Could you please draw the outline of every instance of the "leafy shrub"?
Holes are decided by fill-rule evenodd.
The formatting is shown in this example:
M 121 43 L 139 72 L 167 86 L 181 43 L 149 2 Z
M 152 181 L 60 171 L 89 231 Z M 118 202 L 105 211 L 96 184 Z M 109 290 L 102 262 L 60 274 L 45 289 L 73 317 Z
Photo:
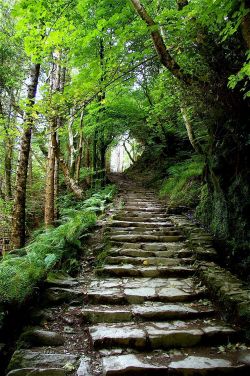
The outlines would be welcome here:
M 94 195 L 89 199 L 79 203 L 83 210 L 73 209 L 67 212 L 67 216 L 62 218 L 62 224 L 56 228 L 52 228 L 37 232 L 32 241 L 23 249 L 25 255 L 19 256 L 19 250 L 13 253 L 10 253 L 4 256 L 0 264 L 0 299 L 4 302 L 9 302 L 22 303 L 27 297 L 31 295 L 39 281 L 44 279 L 49 271 L 56 267 L 60 267 L 63 260 L 72 261 L 74 253 L 81 248 L 81 239 L 96 222 L 96 211 L 92 206 L 93 202 L 91 200 L 96 200 L 98 197 L 98 209 L 104 210 L 105 206 L 112 198 L 115 192 L 114 186 L 109 186 Z

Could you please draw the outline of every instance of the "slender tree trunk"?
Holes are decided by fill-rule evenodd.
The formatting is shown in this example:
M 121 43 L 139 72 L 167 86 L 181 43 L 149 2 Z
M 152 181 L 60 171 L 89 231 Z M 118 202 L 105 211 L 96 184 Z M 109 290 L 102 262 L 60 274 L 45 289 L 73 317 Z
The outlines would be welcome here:
M 68 166 L 61 154 L 60 151 L 59 145 L 55 134 L 53 132 L 52 137 L 52 144 L 54 148 L 56 157 L 59 161 L 59 165 L 63 173 L 64 177 L 65 183 L 69 190 L 73 192 L 77 198 L 83 198 L 84 193 L 77 183 L 74 178 L 71 177 L 70 171 Z
M 28 86 L 28 92 L 27 97 L 28 101 L 23 128 L 23 133 L 21 138 L 20 147 L 19 158 L 17 170 L 16 183 L 16 188 L 14 202 L 14 207 L 13 212 L 11 241 L 12 247 L 17 248 L 23 247 L 25 244 L 25 222 L 26 218 L 25 214 L 26 210 L 26 191 L 28 167 L 30 150 L 33 121 L 32 108 L 34 104 L 37 90 L 39 76 L 40 70 L 40 64 L 33 64 L 31 68 L 30 75 L 30 82 Z
M 49 143 L 47 163 L 46 183 L 45 194 L 44 222 L 46 227 L 54 226 L 55 218 L 55 167 L 56 159 L 55 150 L 53 144 L 53 137 L 57 138 L 56 131 L 58 124 L 58 117 L 54 115 L 50 122 L 50 128 Z M 52 95 L 56 92 L 60 90 L 60 76 L 61 70 L 59 64 L 53 64 L 53 67 L 51 71 L 51 93 Z
M 134 158 L 133 158 L 131 153 L 129 151 L 126 145 L 126 141 L 124 141 L 123 144 L 125 150 L 128 156 L 132 163 L 136 163 L 135 162 Z
M 77 153 L 76 166 L 75 177 L 77 182 L 79 183 L 80 175 L 80 170 L 82 161 L 83 147 L 83 117 L 84 115 L 82 111 L 80 121 L 80 128 L 79 133 L 80 133 Z
M 12 169 L 12 163 L 13 147 L 13 143 L 11 139 L 7 136 L 6 142 L 5 153 L 5 164 L 4 168 L 5 178 L 5 197 L 7 200 L 11 199 L 12 195 L 12 185 L 11 181 Z
M 93 170 L 92 183 L 91 185 L 93 185 L 96 178 L 97 170 L 97 137 L 97 129 L 95 129 L 92 143 L 92 166 Z
M 59 211 L 57 201 L 58 196 L 59 192 L 59 161 L 55 154 L 55 160 L 54 177 L 54 217 L 55 221 L 59 219 Z
M 50 134 L 50 138 L 48 151 L 47 166 L 46 178 L 45 199 L 45 204 L 44 219 L 45 225 L 46 227 L 53 226 L 55 218 L 54 219 L 55 209 L 54 201 L 55 197 L 55 154 L 51 138 L 52 137 Z
M 201 155 L 204 155 L 204 152 L 201 146 L 194 133 L 194 131 L 191 122 L 188 117 L 187 111 L 182 107 L 181 106 L 181 111 L 186 129 L 189 140 L 192 146 L 197 153 Z

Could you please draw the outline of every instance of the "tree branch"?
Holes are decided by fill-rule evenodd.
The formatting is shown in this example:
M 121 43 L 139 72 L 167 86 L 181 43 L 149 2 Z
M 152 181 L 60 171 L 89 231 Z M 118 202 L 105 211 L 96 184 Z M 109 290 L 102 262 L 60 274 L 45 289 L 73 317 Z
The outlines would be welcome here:
M 143 21 L 146 23 L 150 31 L 153 42 L 159 58 L 161 63 L 172 73 L 174 77 L 188 84 L 190 84 L 197 80 L 190 75 L 183 72 L 182 68 L 179 65 L 171 55 L 166 47 L 159 28 L 158 24 L 153 20 L 139 0 L 130 0 L 134 8 Z

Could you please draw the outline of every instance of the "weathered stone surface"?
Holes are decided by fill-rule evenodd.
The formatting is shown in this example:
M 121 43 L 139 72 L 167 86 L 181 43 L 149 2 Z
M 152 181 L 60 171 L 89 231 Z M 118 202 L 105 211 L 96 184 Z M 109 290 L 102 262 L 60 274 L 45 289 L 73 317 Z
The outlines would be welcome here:
M 116 256 L 112 256 L 112 253 L 111 256 L 107 257 L 106 262 L 109 264 L 114 264 L 112 265 L 121 264 L 143 265 L 145 266 L 149 265 L 156 266 L 162 266 L 160 265 L 167 266 L 176 266 L 184 264 L 190 264 L 194 261 L 192 259 L 184 258 L 180 259 L 174 258 L 150 257 L 138 257 Z
M 67 303 L 71 303 L 71 302 L 79 304 L 83 302 L 83 293 L 80 291 L 75 290 L 71 289 L 55 287 L 51 287 L 51 288 L 46 289 L 43 296 L 43 304 L 46 305 L 56 305 L 64 302 Z
M 116 221 L 118 220 L 114 221 L 111 224 L 112 227 L 139 227 L 143 226 L 145 228 L 157 228 L 162 227 L 166 228 L 173 227 L 171 222 L 162 221 L 158 222 L 151 222 L 133 221 L 134 222 L 126 221 Z
M 73 366 L 77 366 L 78 360 L 78 356 L 70 354 L 52 353 L 46 353 L 38 352 L 30 350 L 16 350 L 13 355 L 9 364 L 8 368 L 9 372 L 10 370 L 26 368 L 57 368 L 62 369 L 68 363 L 72 364 Z
M 62 335 L 58 333 L 44 330 L 35 328 L 33 329 L 29 329 L 23 333 L 22 334 L 20 338 L 21 342 L 25 342 L 26 345 L 33 346 L 59 346 L 64 344 L 64 339 Z
M 41 309 L 34 309 L 30 312 L 30 316 L 31 322 L 33 325 L 38 325 L 43 322 L 46 321 L 53 321 L 55 315 L 54 308 L 53 307 L 46 309 L 47 308 Z
M 82 314 L 84 319 L 88 322 L 92 323 L 96 323 L 105 322 L 110 323 L 131 321 L 132 319 L 132 312 L 127 309 L 121 309 L 123 308 L 118 309 L 114 309 L 106 307 L 101 307 L 95 306 L 91 308 L 86 308 L 81 311 Z
M 136 305 L 132 306 L 132 312 L 136 317 L 141 318 L 145 320 L 157 320 L 157 321 L 170 319 L 187 318 L 193 318 L 200 317 L 214 313 L 214 310 L 210 309 L 194 309 L 183 304 L 166 304 L 154 302 L 153 304 Z
M 92 376 L 90 363 L 90 359 L 85 357 L 82 357 L 80 360 L 80 364 L 78 369 L 77 372 L 77 376 Z
M 200 298 L 204 295 L 204 291 L 203 287 L 195 289 L 194 286 L 194 282 L 191 278 L 183 279 L 170 278 L 166 279 L 162 278 L 132 278 L 112 278 L 100 280 L 93 280 L 87 292 L 88 301 L 93 303 L 108 304 L 124 304 L 128 302 L 131 304 L 137 304 L 148 300 L 151 301 L 173 302 L 182 301 L 191 301 Z
M 233 366 L 229 360 L 218 358 L 201 357 L 195 356 L 189 356 L 184 359 L 179 361 L 174 361 L 169 364 L 169 371 L 175 371 L 174 373 L 175 375 L 178 370 L 178 374 L 190 376 L 203 375 L 207 375 L 208 371 L 213 371 L 213 375 L 219 375 L 223 374 L 227 371 L 238 370 L 239 373 L 242 366 Z M 212 373 L 210 372 L 209 375 Z
M 130 347 L 142 349 L 148 346 L 146 339 L 147 338 L 152 349 L 165 349 L 173 347 L 191 347 L 199 344 L 212 343 L 216 344 L 218 340 L 222 343 L 232 339 L 235 333 L 233 329 L 225 327 L 214 326 L 212 331 L 212 326 L 208 327 L 195 322 L 176 321 L 172 322 L 156 322 L 141 324 L 127 324 L 123 323 L 117 324 L 102 324 L 90 327 L 90 333 L 94 346 L 98 348 L 109 347 Z
M 141 266 L 139 267 L 131 264 L 119 265 L 107 265 L 102 268 L 96 270 L 97 275 L 104 275 L 117 276 L 121 277 L 125 276 L 138 277 L 136 276 L 147 277 L 187 277 L 193 275 L 194 271 L 195 271 L 192 267 L 188 266 Z
M 139 349 L 145 348 L 146 344 L 146 336 L 145 332 L 136 325 L 131 325 L 122 323 L 124 324 L 119 325 L 115 324 L 105 325 L 101 325 L 93 326 L 89 328 L 90 335 L 92 339 L 93 344 L 96 348 L 111 347 L 131 347 Z
M 110 240 L 112 241 L 119 242 L 130 242 L 134 243 L 139 242 L 177 242 L 183 239 L 182 238 L 182 237 L 177 235 L 169 236 L 146 235 L 140 234 L 142 235 L 125 234 L 127 235 L 114 235 L 110 236 Z
M 62 287 L 73 287 L 78 285 L 79 283 L 77 280 L 69 276 L 68 274 L 60 272 L 50 272 L 47 277 L 46 281 L 45 282 L 48 286 L 55 287 L 53 286 Z
M 240 354 L 238 358 L 239 362 L 243 363 L 244 364 L 245 364 L 250 367 L 250 352 L 248 351 L 249 352 L 244 352 Z
M 7 375 L 8 376 L 66 376 L 67 374 L 65 370 L 57 368 L 42 369 L 40 368 L 21 368 L 23 369 L 18 369 L 10 371 Z
M 167 367 L 163 365 L 162 366 L 150 364 L 146 362 L 141 361 L 138 356 L 130 354 L 128 355 L 112 356 L 103 358 L 103 376 L 120 375 L 139 375 L 143 376 L 156 375 L 167 375 Z

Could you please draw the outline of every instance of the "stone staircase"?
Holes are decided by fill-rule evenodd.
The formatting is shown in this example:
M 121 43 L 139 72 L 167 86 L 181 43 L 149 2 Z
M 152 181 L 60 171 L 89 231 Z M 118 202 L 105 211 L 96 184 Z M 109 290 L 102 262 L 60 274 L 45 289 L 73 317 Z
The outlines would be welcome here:
M 51 308 L 53 325 L 46 322 L 50 328 L 57 328 L 57 332 L 47 331 L 52 336 L 59 335 L 57 347 L 48 347 L 49 340 L 39 346 L 18 350 L 14 354 L 10 364 L 8 376 L 59 376 L 74 375 L 81 376 L 144 375 L 194 376 L 201 375 L 249 375 L 249 354 L 246 347 L 240 343 L 242 332 L 224 322 L 210 300 L 207 290 L 197 278 L 195 260 L 182 234 L 166 214 L 166 209 L 156 199 L 154 194 L 142 188 L 131 188 L 127 186 L 123 196 L 124 203 L 121 208 L 115 210 L 106 230 L 109 252 L 104 265 L 96 269 L 94 274 L 90 274 L 88 283 L 80 278 L 50 285 L 46 293 L 47 298 L 53 306 L 62 304 L 59 309 Z M 80 339 L 74 332 L 84 332 L 87 345 L 83 348 L 70 347 L 70 351 L 59 341 L 64 337 L 55 323 L 62 315 L 66 315 L 71 311 L 80 319 L 79 324 L 71 333 L 71 340 L 76 342 Z M 79 304 L 75 307 L 64 304 Z

